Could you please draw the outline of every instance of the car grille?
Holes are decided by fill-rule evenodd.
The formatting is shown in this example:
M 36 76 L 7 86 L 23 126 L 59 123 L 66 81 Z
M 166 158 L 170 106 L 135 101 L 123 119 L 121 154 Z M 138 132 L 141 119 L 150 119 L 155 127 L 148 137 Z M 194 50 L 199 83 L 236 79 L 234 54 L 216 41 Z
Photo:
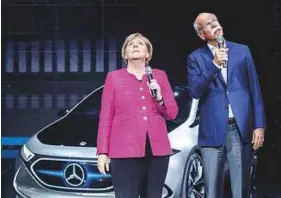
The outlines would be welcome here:
M 44 186 L 51 189 L 57 189 L 66 191 L 101 192 L 110 191 L 113 189 L 111 176 L 110 174 L 102 175 L 98 170 L 96 161 L 78 160 L 60 159 L 56 159 L 40 158 L 34 162 L 31 166 L 31 171 L 37 180 Z

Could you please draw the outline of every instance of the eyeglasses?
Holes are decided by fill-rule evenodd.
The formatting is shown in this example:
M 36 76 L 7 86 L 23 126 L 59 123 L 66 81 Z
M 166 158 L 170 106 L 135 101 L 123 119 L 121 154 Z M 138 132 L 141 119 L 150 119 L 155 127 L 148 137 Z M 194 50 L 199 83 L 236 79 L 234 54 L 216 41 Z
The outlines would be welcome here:
M 202 27 L 198 28 L 198 32 L 206 28 L 207 27 L 209 27 L 216 23 L 218 23 L 218 20 L 217 19 L 213 19 L 213 20 L 203 25 Z

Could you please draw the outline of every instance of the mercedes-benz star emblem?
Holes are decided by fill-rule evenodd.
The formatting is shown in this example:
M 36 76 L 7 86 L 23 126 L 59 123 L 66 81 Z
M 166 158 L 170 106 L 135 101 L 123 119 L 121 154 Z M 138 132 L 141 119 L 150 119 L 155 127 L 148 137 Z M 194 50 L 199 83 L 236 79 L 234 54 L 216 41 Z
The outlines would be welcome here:
M 64 176 L 65 180 L 70 186 L 77 187 L 83 184 L 85 178 L 85 174 L 83 169 L 82 166 L 76 163 L 70 163 L 72 164 L 68 164 L 64 170 Z
M 84 146 L 88 143 L 84 141 L 83 141 L 79 143 L 80 146 Z

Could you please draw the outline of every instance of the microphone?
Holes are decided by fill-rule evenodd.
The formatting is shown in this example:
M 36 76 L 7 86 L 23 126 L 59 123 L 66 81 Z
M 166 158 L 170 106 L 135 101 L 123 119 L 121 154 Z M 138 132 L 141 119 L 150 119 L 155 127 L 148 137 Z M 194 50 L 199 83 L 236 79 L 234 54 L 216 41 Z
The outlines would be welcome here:
M 150 84 L 153 78 L 152 74 L 152 70 L 150 66 L 146 66 L 145 71 L 148 77 L 148 80 L 149 84 Z M 157 90 L 155 89 L 151 89 L 151 93 L 154 99 L 155 98 L 157 97 Z
M 223 36 L 218 35 L 217 34 L 216 39 L 218 46 L 219 49 L 224 48 L 225 48 L 225 38 L 224 40 Z M 221 66 L 224 68 L 226 68 L 227 64 L 227 61 L 222 61 Z

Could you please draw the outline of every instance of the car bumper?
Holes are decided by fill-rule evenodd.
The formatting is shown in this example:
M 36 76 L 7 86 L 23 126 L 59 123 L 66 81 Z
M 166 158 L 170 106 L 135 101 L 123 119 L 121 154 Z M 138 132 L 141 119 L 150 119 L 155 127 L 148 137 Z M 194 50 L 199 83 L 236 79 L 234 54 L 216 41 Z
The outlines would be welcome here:
M 14 177 L 13 186 L 15 190 L 18 195 L 19 196 L 23 198 L 33 198 L 37 197 L 44 198 L 51 198 L 55 197 L 66 198 L 85 198 L 89 197 L 94 198 L 92 197 L 99 198 L 114 198 L 114 192 L 100 193 L 84 193 L 68 192 L 56 191 L 48 189 L 40 185 L 33 177 L 29 171 L 23 163 L 21 162 L 18 167 L 18 168 Z
M 38 198 L 36 197 L 45 198 L 51 198 L 55 197 L 66 198 L 88 198 L 86 197 L 93 198 L 114 198 L 115 196 L 113 190 L 112 192 L 100 193 L 86 193 L 68 192 L 51 190 L 44 187 L 35 180 L 30 172 L 26 167 L 24 163 L 20 160 L 18 160 L 17 169 L 14 178 L 13 182 L 13 186 L 17 194 L 17 197 L 24 198 Z M 165 187 L 164 191 L 163 189 L 164 198 L 173 198 L 174 196 L 170 189 L 166 186 Z

